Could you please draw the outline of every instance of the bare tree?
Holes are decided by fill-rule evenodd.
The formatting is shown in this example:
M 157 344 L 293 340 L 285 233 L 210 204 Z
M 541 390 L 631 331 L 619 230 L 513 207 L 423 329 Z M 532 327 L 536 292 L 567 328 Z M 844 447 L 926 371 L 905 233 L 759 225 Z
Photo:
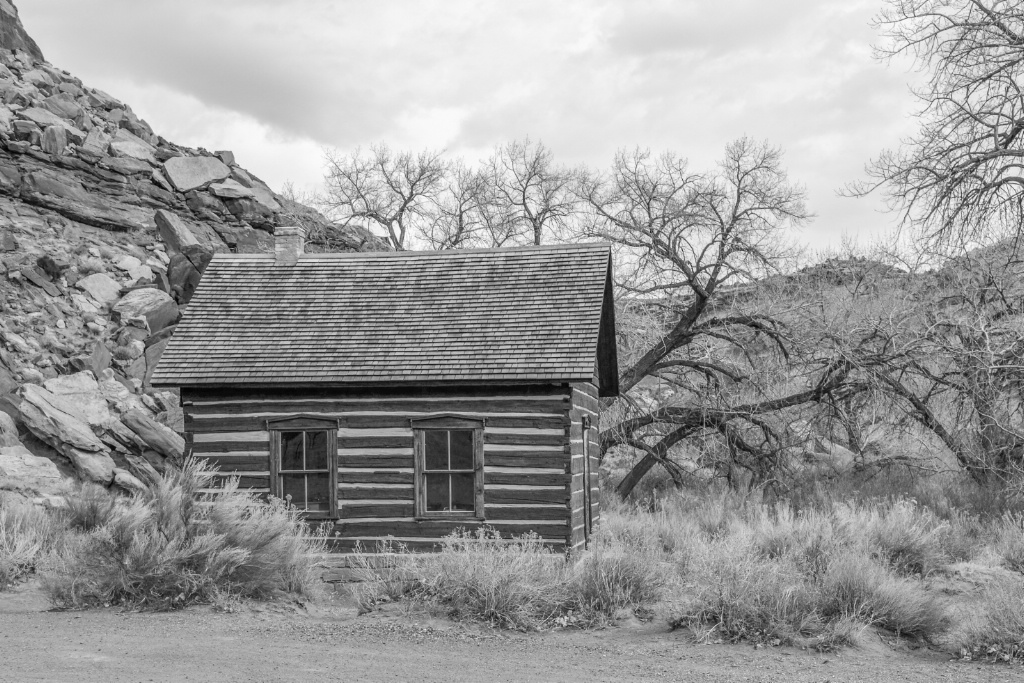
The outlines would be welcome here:
M 442 192 L 438 193 L 430 220 L 425 225 L 420 235 L 431 249 L 454 249 L 478 246 L 486 243 L 487 223 L 482 214 L 487 180 L 483 174 L 467 166 L 461 158 L 449 162 Z
M 427 234 L 434 219 L 437 199 L 444 189 L 448 166 L 440 152 L 427 150 L 416 154 L 408 152 L 394 152 L 385 145 L 375 145 L 365 156 L 359 148 L 350 154 L 327 152 L 326 194 L 323 199 L 323 205 L 331 217 L 345 225 L 354 220 L 376 225 L 383 229 L 391 245 L 399 251 L 406 248 L 412 235 L 417 232 Z
M 774 312 L 761 295 L 766 277 L 776 272 L 787 256 L 782 233 L 808 220 L 802 188 L 790 183 L 781 165 L 781 152 L 765 144 L 742 138 L 728 146 L 719 168 L 709 173 L 691 173 L 686 162 L 670 154 L 654 157 L 645 149 L 618 153 L 610 176 L 589 176 L 576 189 L 598 218 L 592 234 L 611 240 L 619 248 L 620 286 L 626 316 L 634 316 L 638 306 L 646 312 L 626 325 L 634 335 L 619 382 L 624 393 L 602 424 L 602 445 L 632 448 L 642 456 L 617 487 L 626 496 L 650 469 L 659 464 L 677 481 L 683 472 L 669 454 L 689 442 L 729 452 L 731 462 L 751 472 L 751 482 L 765 483 L 772 469 L 795 444 L 792 411 L 843 391 L 859 359 L 846 347 L 791 337 L 786 322 L 785 297 L 774 297 Z M 801 363 L 793 363 L 794 352 L 802 355 Z
M 484 165 L 489 182 L 485 204 L 493 241 L 502 245 L 508 242 L 523 241 L 537 245 L 567 228 L 578 207 L 576 197 L 571 190 L 573 172 L 555 164 L 551 152 L 541 142 L 533 143 L 527 138 L 521 141 L 514 141 L 498 147 Z
M 876 21 L 886 40 L 876 51 L 882 59 L 909 55 L 928 78 L 915 92 L 922 104 L 919 132 L 896 150 L 885 151 L 867 167 L 870 181 L 849 186 L 848 193 L 861 196 L 878 189 L 885 193 L 891 207 L 899 212 L 903 221 L 935 245 L 968 243 L 1004 230 L 1018 235 L 1024 227 L 1024 101 L 1021 85 L 1024 68 L 1024 9 L 1017 0 L 890 0 Z

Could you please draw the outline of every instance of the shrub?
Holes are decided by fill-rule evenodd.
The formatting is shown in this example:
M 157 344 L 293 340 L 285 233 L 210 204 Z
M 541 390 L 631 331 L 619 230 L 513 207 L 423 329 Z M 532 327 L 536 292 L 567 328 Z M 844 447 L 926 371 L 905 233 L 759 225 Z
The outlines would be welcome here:
M 63 496 L 64 506 L 60 513 L 69 529 L 87 532 L 104 525 L 109 520 L 115 509 L 117 501 L 117 496 L 101 486 L 90 483 L 85 483 L 76 490 L 67 493 Z
M 940 603 L 912 581 L 896 577 L 865 555 L 849 552 L 835 559 L 822 578 L 818 599 L 818 611 L 827 620 L 850 618 L 877 625 L 899 634 L 924 637 L 932 637 L 944 631 L 949 623 L 948 616 Z
M 999 521 L 994 524 L 995 540 L 994 544 L 996 552 L 1001 559 L 1003 566 L 1013 571 L 1024 573 L 1024 516 L 1018 513 L 1006 512 Z
M 711 626 L 702 633 L 702 638 L 709 639 L 716 635 L 732 641 L 748 638 L 756 640 L 778 639 L 783 642 L 792 642 L 795 637 L 815 631 L 814 597 L 799 570 L 788 558 L 768 559 L 758 556 L 748 538 L 733 536 L 709 544 L 694 559 L 687 576 L 693 592 L 677 612 L 669 618 L 672 627 L 689 626 L 697 630 Z
M 415 564 L 414 556 L 410 554 L 406 545 L 388 539 L 376 542 L 374 551 L 365 554 L 358 543 L 354 555 L 356 582 L 352 593 L 362 614 L 368 612 L 381 603 L 394 602 L 411 594 L 418 585 L 413 568 Z
M 939 541 L 941 530 L 949 525 L 942 524 L 926 510 L 920 508 L 911 501 L 901 500 L 889 506 L 877 506 L 869 510 L 861 508 L 854 513 L 870 544 L 884 561 L 890 564 L 897 573 L 905 575 L 917 574 L 925 577 L 944 564 L 946 559 Z
M 81 527 L 91 527 L 73 539 L 45 581 L 52 601 L 59 607 L 84 607 L 109 604 L 151 608 L 174 608 L 233 595 L 243 597 L 267 598 L 283 592 L 310 595 L 317 585 L 313 554 L 324 549 L 322 539 L 310 536 L 297 512 L 278 500 L 266 503 L 237 490 L 237 482 L 231 480 L 216 494 L 199 493 L 210 485 L 214 474 L 203 461 L 190 461 L 182 471 L 168 471 L 144 493 L 117 500 L 109 509 L 96 492 L 86 488 L 82 491 L 89 501 L 81 503 L 77 512 L 70 513 Z
M 0 494 L 0 590 L 4 590 L 7 586 L 37 570 L 40 564 L 49 553 L 59 546 L 63 538 L 63 532 L 60 524 L 52 514 L 32 505 L 11 501 Z
M 1024 583 L 1017 581 L 1002 581 L 989 586 L 983 595 L 981 605 L 977 611 L 981 618 L 965 630 L 962 646 L 965 651 L 976 656 L 996 657 L 1006 660 L 1016 657 L 1024 659 Z
M 440 552 L 424 554 L 415 567 L 421 595 L 447 608 L 449 616 L 483 621 L 496 626 L 517 629 L 529 629 L 551 624 L 558 615 L 564 598 L 563 587 L 565 568 L 564 558 L 548 549 L 537 535 L 528 534 L 512 539 L 502 539 L 497 531 L 485 527 L 472 532 L 459 530 L 445 538 Z
M 571 567 L 566 585 L 566 596 L 562 609 L 565 613 L 571 611 L 577 620 L 588 625 L 605 621 L 614 617 L 621 610 L 639 611 L 656 602 L 666 584 L 666 577 L 661 561 L 650 553 L 642 553 L 610 543 L 597 541 L 593 550 L 585 554 Z

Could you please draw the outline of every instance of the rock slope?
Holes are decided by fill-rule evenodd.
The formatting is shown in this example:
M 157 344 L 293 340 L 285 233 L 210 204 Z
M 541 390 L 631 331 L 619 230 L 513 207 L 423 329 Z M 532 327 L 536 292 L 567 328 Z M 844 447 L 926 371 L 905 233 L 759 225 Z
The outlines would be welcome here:
M 364 230 L 334 227 L 316 211 L 282 197 L 237 163 L 232 152 L 186 148 L 160 137 L 124 103 L 43 60 L 41 52 L 22 27 L 13 4 L 0 0 L 0 416 L 0 494 L 9 490 L 37 500 L 50 500 L 68 476 L 132 490 L 182 454 L 179 402 L 174 394 L 153 392 L 147 381 L 208 260 L 215 251 L 253 252 L 271 250 L 274 226 L 305 225 L 314 250 L 378 250 L 386 247 Z

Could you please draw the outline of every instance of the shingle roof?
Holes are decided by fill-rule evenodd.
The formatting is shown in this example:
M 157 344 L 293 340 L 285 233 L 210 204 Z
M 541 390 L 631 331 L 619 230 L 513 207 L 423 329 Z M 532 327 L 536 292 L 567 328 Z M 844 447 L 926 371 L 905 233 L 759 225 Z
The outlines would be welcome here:
M 294 265 L 276 265 L 273 254 L 218 254 L 212 259 L 152 377 L 153 385 L 176 386 L 453 382 L 468 383 L 539 380 L 586 381 L 594 377 L 603 309 L 606 327 L 614 324 L 610 303 L 610 248 L 603 243 L 491 250 L 303 255 Z M 600 335 L 602 345 L 608 345 L 608 329 Z

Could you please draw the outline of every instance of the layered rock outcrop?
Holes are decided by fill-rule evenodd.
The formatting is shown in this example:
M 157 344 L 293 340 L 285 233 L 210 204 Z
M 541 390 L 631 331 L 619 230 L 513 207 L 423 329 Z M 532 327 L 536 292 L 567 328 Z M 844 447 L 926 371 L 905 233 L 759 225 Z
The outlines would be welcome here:
M 239 166 L 231 152 L 187 148 L 162 138 L 126 104 L 47 62 L 23 28 L 12 3 L 0 0 L 0 416 L 10 419 L 0 427 L 0 489 L 41 500 L 52 494 L 53 472 L 132 490 L 182 454 L 181 415 L 175 394 L 153 392 L 147 380 L 207 264 L 215 251 L 272 251 L 272 230 L 279 225 L 303 225 L 310 236 L 309 250 L 375 250 L 387 247 L 363 229 L 336 227 L 315 211 L 274 193 L 259 177 Z

